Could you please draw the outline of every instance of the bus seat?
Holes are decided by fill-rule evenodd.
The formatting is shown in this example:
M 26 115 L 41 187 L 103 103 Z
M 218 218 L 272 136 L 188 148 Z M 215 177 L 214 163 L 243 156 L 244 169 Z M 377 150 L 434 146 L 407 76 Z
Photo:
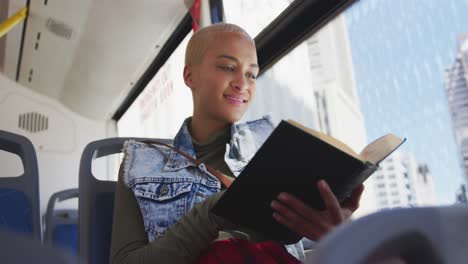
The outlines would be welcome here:
M 23 264 L 36 263 L 73 264 L 79 263 L 75 257 L 61 250 L 42 244 L 42 242 L 38 240 L 30 238 L 18 233 L 13 233 L 4 231 L 0 231 L 0 260 L 4 263 L 19 263 Z
M 30 140 L 23 136 L 6 131 L 0 130 L 0 150 L 12 153 L 18 155 L 22 162 L 24 170 L 23 174 L 17 177 L 0 177 L 0 228 L 15 232 L 21 233 L 35 239 L 41 240 L 40 210 L 39 203 L 39 184 L 38 167 L 35 149 Z
M 92 160 L 104 156 L 120 153 L 124 142 L 128 140 L 144 141 L 151 140 L 146 138 L 110 138 L 91 142 L 86 146 L 81 157 L 79 173 L 79 255 L 85 263 L 94 264 L 109 263 L 110 246 L 111 238 L 113 215 L 115 185 L 116 181 L 102 181 L 95 178 L 92 172 Z M 161 142 L 167 143 L 171 143 L 171 140 L 159 139 L 155 139 Z
M 78 209 L 56 209 L 56 204 L 69 199 L 78 198 L 78 189 L 74 188 L 61 191 L 53 194 L 48 202 L 45 220 L 46 225 L 44 238 L 45 244 L 63 249 L 76 256 L 78 255 Z
M 397 257 L 405 263 L 420 263 L 433 264 L 445 263 L 456 264 L 467 263 L 468 257 L 468 226 L 466 221 L 468 217 L 468 205 L 455 205 L 454 206 L 409 208 L 404 208 L 388 210 L 369 215 L 359 219 L 344 224 L 323 238 L 316 246 L 316 250 L 307 263 L 333 264 L 346 262 L 350 264 L 365 263 L 378 263 L 382 260 L 390 258 Z

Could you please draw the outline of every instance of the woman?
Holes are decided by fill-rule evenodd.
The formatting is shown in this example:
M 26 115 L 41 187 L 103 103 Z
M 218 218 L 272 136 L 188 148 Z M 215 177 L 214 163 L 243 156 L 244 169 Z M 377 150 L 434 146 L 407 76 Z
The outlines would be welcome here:
M 125 146 L 126 158 L 122 164 L 116 191 L 111 256 L 111 263 L 193 263 L 214 240 L 232 237 L 241 237 L 255 241 L 262 241 L 254 232 L 220 232 L 239 228 L 211 214 L 210 210 L 221 194 L 221 183 L 207 171 L 205 165 L 198 166 L 177 152 L 166 147 L 136 142 L 128 142 Z M 256 79 L 259 70 L 254 40 L 241 28 L 231 24 L 215 24 L 195 32 L 187 46 L 183 76 L 185 83 L 191 90 L 194 104 L 193 115 L 185 120 L 172 143 L 175 148 L 235 179 L 275 127 L 268 117 L 241 124 L 237 124 L 255 97 Z M 325 212 L 319 212 L 309 207 L 293 196 L 283 193 L 272 204 L 275 219 L 301 235 L 316 240 L 345 219 L 358 207 L 362 187 L 356 190 L 342 209 L 325 182 L 321 181 L 318 186 L 327 207 Z M 304 261 L 302 243 L 286 246 L 286 250 L 299 260 Z

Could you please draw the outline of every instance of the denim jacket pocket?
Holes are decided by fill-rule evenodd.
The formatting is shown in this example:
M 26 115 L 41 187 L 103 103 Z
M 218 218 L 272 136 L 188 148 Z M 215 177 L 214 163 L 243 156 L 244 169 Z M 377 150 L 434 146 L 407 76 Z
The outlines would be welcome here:
M 192 200 L 194 183 L 189 181 L 177 182 L 166 182 L 162 178 L 160 182 L 138 183 L 133 188 L 135 196 L 140 206 L 142 213 L 146 230 L 149 240 L 151 241 L 163 235 L 169 227 L 170 227 L 175 223 L 190 209 L 190 205 Z
M 204 201 L 207 198 L 220 191 L 220 189 L 217 185 L 216 182 L 210 183 L 212 184 L 202 182 L 195 185 L 194 186 L 195 191 L 194 189 L 195 196 L 194 194 L 193 204 L 191 201 L 191 207 L 195 206 L 194 205 Z

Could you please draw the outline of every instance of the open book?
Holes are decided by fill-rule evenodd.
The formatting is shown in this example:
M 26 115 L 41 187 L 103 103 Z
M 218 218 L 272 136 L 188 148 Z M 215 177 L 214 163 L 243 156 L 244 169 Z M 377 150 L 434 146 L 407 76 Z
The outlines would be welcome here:
M 320 210 L 324 209 L 324 205 L 317 187 L 317 180 L 325 179 L 340 202 L 345 201 L 358 186 L 363 182 L 378 168 L 378 164 L 402 144 L 405 140 L 392 134 L 388 134 L 374 141 L 365 147 L 361 152 L 357 153 L 345 144 L 334 138 L 314 130 L 307 128 L 296 122 L 289 120 L 280 123 L 275 129 L 241 173 L 213 208 L 214 213 L 244 227 L 254 230 L 267 238 L 289 244 L 297 242 L 301 237 L 280 224 L 272 217 L 273 211 L 269 204 L 282 192 L 287 192 L 292 194 L 313 207 Z

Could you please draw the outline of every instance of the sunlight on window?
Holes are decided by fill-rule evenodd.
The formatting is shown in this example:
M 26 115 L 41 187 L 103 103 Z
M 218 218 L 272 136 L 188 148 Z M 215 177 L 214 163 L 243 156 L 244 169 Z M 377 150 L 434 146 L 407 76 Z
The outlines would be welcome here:
M 336 137 L 358 151 L 369 142 L 389 132 L 408 138 L 403 147 L 382 164 L 379 177 L 373 176 L 369 181 L 362 214 L 385 208 L 442 204 L 451 204 L 460 199 L 461 185 L 465 180 L 464 157 L 468 157 L 468 143 L 464 149 L 462 142 L 468 135 L 468 103 L 468 89 L 466 79 L 468 68 L 468 2 L 452 0 L 443 2 L 429 1 L 423 3 L 399 0 L 393 1 L 375 1 L 368 0 L 359 2 L 290 52 L 259 78 L 257 84 L 257 96 L 245 119 L 251 119 L 267 113 L 278 119 L 292 118 L 311 127 Z M 231 13 L 230 21 L 241 25 L 254 35 L 268 23 L 257 21 L 247 14 L 259 14 L 259 20 L 267 21 L 266 17 L 273 17 L 290 3 L 283 1 L 284 7 L 262 9 L 255 1 L 226 1 L 226 6 L 235 5 L 238 9 L 235 14 Z M 372 189 L 386 186 L 396 189 L 391 194 L 385 192 L 385 201 L 373 201 L 379 192 Z
M 293 0 L 277 0 L 273 1 L 269 0 L 258 0 L 254 1 L 250 0 L 223 0 L 224 9 L 225 9 L 226 22 L 236 24 L 242 27 L 254 38 L 259 33 L 279 15 Z

